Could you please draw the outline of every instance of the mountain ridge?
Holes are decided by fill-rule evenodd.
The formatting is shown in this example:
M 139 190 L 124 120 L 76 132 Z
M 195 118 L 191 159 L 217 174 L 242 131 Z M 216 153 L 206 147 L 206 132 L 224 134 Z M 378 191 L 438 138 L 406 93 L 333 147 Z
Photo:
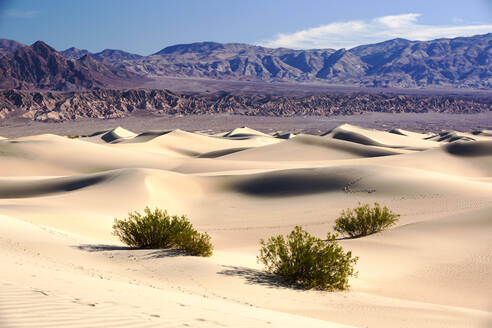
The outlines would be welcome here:
M 150 56 L 143 56 L 120 50 L 108 49 L 95 53 L 71 47 L 58 54 L 79 61 L 84 55 L 106 65 L 110 71 L 119 71 L 118 77 L 141 79 L 157 79 L 162 77 L 193 78 L 239 81 L 287 82 L 291 83 L 308 82 L 369 87 L 425 88 L 430 87 L 483 89 L 492 89 L 492 33 L 468 37 L 444 38 L 428 41 L 414 41 L 398 38 L 374 44 L 362 45 L 349 49 L 317 49 L 299 50 L 283 48 L 269 48 L 241 43 L 198 42 L 189 44 L 179 44 L 165 47 Z M 101 87 L 96 82 L 91 85 L 82 85 L 83 88 Z M 102 87 L 115 87 L 118 83 L 103 83 Z M 28 88 L 25 83 L 18 83 L 19 88 Z M 44 88 L 43 84 L 36 87 Z
M 37 41 L 30 46 L 25 46 L 0 58 L 0 87 L 7 89 L 38 89 L 61 90 L 84 90 L 110 86 L 115 87 L 130 87 L 134 85 L 133 81 L 141 79 L 140 75 L 112 66 L 106 65 L 94 59 L 86 54 L 78 59 L 65 58 L 53 48 L 41 41 Z
M 25 46 L 25 45 L 21 43 L 14 40 L 4 39 L 0 39 L 0 57 L 2 57 L 8 54 L 13 53 L 19 49 Z

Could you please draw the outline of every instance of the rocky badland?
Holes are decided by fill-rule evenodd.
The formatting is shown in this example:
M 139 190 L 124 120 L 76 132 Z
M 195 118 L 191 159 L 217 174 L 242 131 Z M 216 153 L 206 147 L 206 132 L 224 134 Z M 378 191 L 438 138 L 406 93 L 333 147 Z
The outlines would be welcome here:
M 320 116 L 360 114 L 364 112 L 385 112 L 390 113 L 413 112 L 475 113 L 489 111 L 492 106 L 491 97 L 440 96 L 424 97 L 416 95 L 391 95 L 360 93 L 354 94 L 295 96 L 285 96 L 225 93 L 193 95 L 177 94 L 167 90 L 120 90 L 100 89 L 81 92 L 43 92 L 8 90 L 0 92 L 0 118 L 19 117 L 42 121 L 62 121 L 83 118 L 118 118 L 142 111 L 157 114 L 182 115 L 197 114 L 214 114 L 218 113 L 237 114 L 252 116 L 285 116 L 308 115 Z

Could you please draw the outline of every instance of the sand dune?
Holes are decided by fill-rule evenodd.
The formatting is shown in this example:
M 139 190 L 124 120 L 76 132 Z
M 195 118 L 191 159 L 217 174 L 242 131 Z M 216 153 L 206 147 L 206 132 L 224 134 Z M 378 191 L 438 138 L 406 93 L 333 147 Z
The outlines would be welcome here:
M 458 156 L 471 157 L 486 157 L 492 155 L 492 140 L 485 141 L 479 141 L 471 143 L 465 142 L 457 142 L 451 143 L 443 147 L 444 150 L 450 154 Z
M 318 136 L 304 135 L 298 135 L 283 142 L 272 145 L 256 148 L 234 152 L 231 154 L 225 154 L 221 159 L 247 160 L 252 161 L 256 160 L 265 161 L 297 161 L 326 160 L 343 159 L 373 157 L 393 155 L 403 152 L 397 150 L 374 146 L 369 146 L 336 139 L 329 139 Z
M 76 139 L 47 134 L 0 140 L 0 253 L 3 259 L 0 275 L 0 325 L 8 327 L 96 327 L 100 326 L 165 327 L 187 326 L 276 327 L 488 327 L 492 321 L 492 256 L 492 138 L 489 132 L 457 133 L 455 141 L 447 134 L 433 136 L 395 128 L 388 132 L 343 125 L 322 136 L 299 135 L 277 138 L 246 127 L 215 135 L 175 130 L 151 131 L 137 134 L 120 127 Z M 297 224 L 321 238 L 330 231 L 339 211 L 360 203 L 380 202 L 402 215 L 398 224 L 389 231 L 362 238 L 340 240 L 341 244 L 360 258 L 357 268 L 359 275 L 351 280 L 351 289 L 346 292 L 301 291 L 278 285 L 265 275 L 256 261 L 259 239 L 288 232 Z M 114 217 L 122 218 L 131 210 L 141 210 L 147 205 L 166 209 L 172 214 L 186 214 L 197 228 L 211 234 L 216 252 L 211 258 L 188 257 L 169 250 L 138 250 L 125 248 L 111 233 Z
M 281 133 L 277 133 L 273 135 L 277 137 L 277 138 L 284 139 L 290 139 L 296 136 L 298 134 L 292 133 L 283 133 L 279 132 Z
M 88 142 L 81 140 L 52 135 L 38 135 L 38 136 L 10 139 L 0 141 L 0 150 L 2 154 L 0 158 L 0 176 L 39 175 L 65 175 L 79 173 L 92 173 L 124 167 L 156 167 L 168 169 L 174 167 L 179 164 L 179 159 L 161 154 L 151 154 L 141 151 L 137 152 L 120 149 L 107 145 Z
M 366 145 L 387 147 L 392 148 L 402 148 L 412 150 L 422 150 L 437 147 L 439 144 L 433 141 L 423 140 L 414 134 L 410 135 L 405 135 L 392 133 L 375 130 L 366 129 L 355 126 L 344 124 L 322 135 L 330 138 L 339 139 Z
M 386 157 L 369 159 L 365 162 L 376 164 L 415 168 L 443 173 L 469 177 L 490 177 L 492 173 L 492 158 L 490 155 L 492 145 L 490 141 L 468 142 L 457 141 L 449 144 L 443 144 L 441 147 L 420 152 L 399 155 L 398 157 Z
M 120 141 L 126 139 L 135 138 L 136 134 L 132 132 L 121 127 L 117 127 L 117 128 L 111 130 L 105 133 L 101 136 L 101 139 L 105 141 L 110 143 L 111 142 Z
M 394 128 L 396 129 L 392 129 L 388 132 L 400 135 L 413 137 L 416 138 L 425 139 L 431 136 L 432 136 L 432 134 L 424 133 L 420 133 L 412 131 L 404 130 L 405 129 Z
M 119 148 L 158 153 L 170 154 L 188 157 L 197 157 L 202 155 L 208 157 L 215 152 L 221 152 L 229 150 L 239 149 L 262 146 L 281 142 L 269 136 L 268 137 L 253 135 L 243 135 L 240 140 L 222 138 L 183 131 L 178 129 L 161 135 L 156 134 L 154 138 L 149 138 L 149 135 L 140 135 L 132 139 L 126 140 L 118 144 Z
M 460 307 L 473 308 L 488 311 L 492 305 L 491 299 L 479 289 L 492 290 L 492 282 L 488 277 L 488 269 L 492 265 L 490 235 L 490 215 L 492 208 L 491 206 L 454 214 L 447 215 L 438 219 L 421 221 L 399 227 L 377 238 L 369 237 L 363 242 L 354 241 L 354 251 L 365 255 L 365 259 L 361 261 L 361 268 L 365 265 L 372 266 L 377 263 L 386 269 L 377 277 L 367 277 L 366 281 L 353 282 L 366 284 L 365 288 L 374 291 L 382 287 L 375 281 L 380 281 L 383 274 L 388 285 L 385 289 L 390 290 L 396 294 L 406 294 L 406 298 L 411 298 L 415 300 L 438 302 Z M 407 263 L 413 267 L 412 273 L 406 268 L 399 280 L 404 279 L 405 284 L 398 283 L 389 273 L 388 263 L 396 260 Z M 371 254 L 366 253 L 364 249 L 377 243 L 381 251 L 377 259 Z M 423 254 L 429 252 L 417 260 L 407 261 L 417 253 Z M 453 285 L 452 291 L 445 285 Z
M 237 128 L 222 135 L 223 137 L 232 138 L 240 138 L 256 136 L 271 137 L 270 135 L 255 130 L 247 127 L 240 127 L 242 128 Z
M 472 135 L 478 135 L 486 137 L 492 137 L 492 130 L 489 130 L 485 129 L 483 130 L 473 131 Z
M 456 192 L 452 186 L 457 184 L 466 189 L 469 196 L 479 197 L 482 192 L 489 189 L 489 185 L 461 179 L 452 176 L 440 175 L 414 169 L 410 169 L 375 166 L 334 166 L 336 167 L 281 170 L 233 177 L 227 177 L 227 184 L 234 190 L 255 196 L 281 196 L 310 194 L 323 192 L 354 193 L 388 195 L 395 197 L 414 194 L 424 198 L 424 194 L 445 193 L 449 196 Z M 461 196 L 462 189 L 456 194 Z
M 5 216 L 0 216 L 0 228 L 13 234 L 0 237 L 1 254 L 5 257 L 0 278 L 0 322 L 3 327 L 172 327 L 180 326 L 207 327 L 235 326 L 240 327 L 264 327 L 296 325 L 305 325 L 311 327 L 348 327 L 348 326 L 291 314 L 254 307 L 247 304 L 190 293 L 178 288 L 150 285 L 135 276 L 128 280 L 125 266 L 102 257 L 100 252 L 87 252 L 76 246 L 97 241 L 50 228 L 38 226 Z M 156 257 L 154 261 L 166 263 Z M 19 242 L 24 246 L 21 250 L 18 246 Z M 179 258 L 186 261 L 186 257 Z M 137 263 L 133 259 L 130 263 Z
M 426 140 L 430 140 L 440 142 L 446 142 L 465 141 L 474 141 L 478 139 L 478 138 L 470 134 L 467 134 L 454 131 L 444 131 L 446 132 L 442 132 L 437 135 L 426 138 Z

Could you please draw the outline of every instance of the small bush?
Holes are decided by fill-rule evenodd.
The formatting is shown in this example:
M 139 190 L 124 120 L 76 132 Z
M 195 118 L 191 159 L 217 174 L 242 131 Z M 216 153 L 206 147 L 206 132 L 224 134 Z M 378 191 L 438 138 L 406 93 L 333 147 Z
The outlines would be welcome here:
M 300 227 L 296 225 L 295 229 L 285 237 L 281 235 L 269 238 L 268 241 L 260 240 L 261 247 L 258 262 L 262 263 L 266 268 L 267 272 L 275 274 L 279 276 L 288 283 L 298 285 L 305 288 L 314 288 L 324 290 L 343 290 L 349 288 L 348 281 L 349 277 L 354 275 L 354 266 L 358 259 L 357 257 L 353 257 L 350 251 L 344 252 L 343 248 L 336 242 L 336 235 L 328 233 L 326 242 L 320 239 L 311 235 Z
M 155 209 L 153 212 L 149 207 L 145 207 L 143 215 L 137 212 L 130 212 L 127 218 L 122 220 L 116 219 L 113 226 L 113 234 L 119 237 L 120 240 L 131 247 L 140 248 L 173 248 L 182 250 L 191 255 L 204 256 L 211 256 L 213 248 L 211 241 L 211 237 L 206 233 L 200 233 L 196 231 L 186 216 L 169 216 L 166 210 Z
M 212 252 L 211 237 L 206 233 L 199 233 L 196 231 L 188 231 L 183 233 L 178 236 L 177 244 L 178 244 L 180 249 L 191 255 L 198 256 L 211 256 Z
M 364 236 L 382 231 L 396 223 L 399 219 L 400 214 L 396 214 L 391 211 L 385 206 L 382 208 L 378 203 L 374 203 L 374 207 L 372 208 L 367 204 L 359 206 L 353 209 L 349 209 L 343 210 L 340 216 L 335 220 L 334 230 L 342 234 L 349 235 L 351 238 Z

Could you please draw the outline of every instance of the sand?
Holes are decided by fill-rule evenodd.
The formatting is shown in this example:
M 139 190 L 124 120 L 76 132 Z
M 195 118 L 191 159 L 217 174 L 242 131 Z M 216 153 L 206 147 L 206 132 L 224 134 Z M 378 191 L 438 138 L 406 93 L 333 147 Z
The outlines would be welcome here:
M 3 260 L 0 272 L 0 327 L 299 327 L 490 327 L 492 322 L 492 140 L 490 130 L 436 134 L 412 131 L 395 126 L 388 132 L 344 124 L 319 135 L 294 134 L 278 137 L 246 127 L 211 134 L 164 129 L 137 133 L 119 126 L 78 137 L 47 134 L 0 139 L 0 254 Z M 342 209 L 355 206 L 359 203 L 378 202 L 401 214 L 399 223 L 388 231 L 361 238 L 340 240 L 341 245 L 359 257 L 358 276 L 350 279 L 351 289 L 341 292 L 326 292 L 288 288 L 271 279 L 256 261 L 260 238 L 288 232 L 297 224 L 321 238 L 332 231 L 333 222 Z M 111 233 L 113 220 L 146 206 L 165 208 L 172 214 L 186 214 L 197 229 L 211 234 L 215 249 L 211 258 L 190 257 L 172 250 L 136 250 L 127 248 Z

